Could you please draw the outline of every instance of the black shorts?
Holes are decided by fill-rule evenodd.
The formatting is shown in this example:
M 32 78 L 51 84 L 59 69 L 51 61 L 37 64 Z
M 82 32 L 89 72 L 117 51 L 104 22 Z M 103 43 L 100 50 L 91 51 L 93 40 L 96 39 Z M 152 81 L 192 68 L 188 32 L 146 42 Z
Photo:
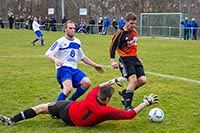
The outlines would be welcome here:
M 70 126 L 74 126 L 74 125 L 70 118 L 68 114 L 68 110 L 71 102 L 64 100 L 62 101 L 53 102 L 49 103 L 48 108 L 49 113 L 53 116 L 56 116 L 57 118 L 61 118 L 66 124 Z
M 136 74 L 137 78 L 142 77 L 140 76 L 145 76 L 144 69 L 142 64 L 138 58 L 134 56 L 129 56 L 127 57 L 120 57 L 119 60 L 119 68 L 122 74 L 122 76 L 127 78 L 131 75 Z

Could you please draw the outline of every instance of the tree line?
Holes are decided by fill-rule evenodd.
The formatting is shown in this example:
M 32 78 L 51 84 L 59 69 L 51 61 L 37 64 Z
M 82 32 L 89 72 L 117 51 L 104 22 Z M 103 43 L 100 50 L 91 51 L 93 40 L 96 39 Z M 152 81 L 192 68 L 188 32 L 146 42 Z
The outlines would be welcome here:
M 119 19 L 120 17 L 125 15 L 129 11 L 135 12 L 138 16 L 142 13 L 170 13 L 179 12 L 188 14 L 193 17 L 199 22 L 200 14 L 200 0 L 144 0 L 64 0 L 64 9 L 65 7 L 64 14 L 67 19 L 72 19 L 77 22 L 80 21 L 80 18 L 84 17 L 88 19 L 91 17 L 98 19 L 100 16 L 102 17 L 107 15 L 113 18 Z M 48 8 L 54 8 L 54 15 L 59 23 L 62 19 L 62 0 L 0 0 L 0 16 L 4 19 L 8 18 L 9 13 L 13 13 L 16 16 L 22 16 L 26 17 L 30 15 L 37 16 L 48 16 Z M 87 16 L 79 16 L 79 8 L 87 8 Z

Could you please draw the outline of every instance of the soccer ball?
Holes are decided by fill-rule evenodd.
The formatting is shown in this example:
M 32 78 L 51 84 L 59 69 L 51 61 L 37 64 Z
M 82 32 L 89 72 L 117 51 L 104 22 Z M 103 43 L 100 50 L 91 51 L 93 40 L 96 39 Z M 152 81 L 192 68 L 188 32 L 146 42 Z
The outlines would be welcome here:
M 154 108 L 150 110 L 149 115 L 149 120 L 152 122 L 162 122 L 164 118 L 164 112 L 159 108 Z

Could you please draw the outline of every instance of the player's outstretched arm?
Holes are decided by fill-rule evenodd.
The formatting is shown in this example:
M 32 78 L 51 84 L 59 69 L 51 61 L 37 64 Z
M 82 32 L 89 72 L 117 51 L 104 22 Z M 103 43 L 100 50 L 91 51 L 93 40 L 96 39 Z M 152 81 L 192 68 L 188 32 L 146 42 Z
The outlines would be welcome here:
M 151 94 L 148 96 L 145 95 L 142 103 L 137 106 L 138 107 L 134 108 L 135 112 L 138 113 L 144 109 L 145 107 L 150 105 L 159 103 L 159 99 L 157 95 L 153 94 Z
M 95 68 L 99 73 L 103 73 L 104 71 L 102 66 L 98 64 L 97 64 L 90 59 L 86 56 L 81 60 L 84 62 L 84 63 L 89 65 Z
M 117 77 L 119 78 L 115 78 L 113 79 L 108 81 L 101 84 L 100 85 L 100 86 L 111 85 L 115 84 L 121 87 L 123 87 L 122 81 L 123 82 L 127 81 L 127 79 L 123 77 Z

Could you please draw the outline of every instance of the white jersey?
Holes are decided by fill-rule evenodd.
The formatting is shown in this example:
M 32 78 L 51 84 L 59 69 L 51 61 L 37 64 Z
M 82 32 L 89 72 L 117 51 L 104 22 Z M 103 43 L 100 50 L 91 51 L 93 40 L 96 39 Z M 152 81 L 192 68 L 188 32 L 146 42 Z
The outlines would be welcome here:
M 45 54 L 46 56 L 51 55 L 55 56 L 56 58 L 64 62 L 63 66 L 66 66 L 71 67 L 75 69 L 77 68 L 77 62 L 85 57 L 84 53 L 83 52 L 81 47 L 81 43 L 80 40 L 74 37 L 74 40 L 72 41 L 68 40 L 65 36 L 55 41 Z M 57 69 L 61 67 L 56 65 L 56 69 Z
M 33 21 L 32 26 L 32 27 L 34 31 L 34 32 L 40 30 L 39 26 L 40 28 L 40 26 L 37 21 Z

